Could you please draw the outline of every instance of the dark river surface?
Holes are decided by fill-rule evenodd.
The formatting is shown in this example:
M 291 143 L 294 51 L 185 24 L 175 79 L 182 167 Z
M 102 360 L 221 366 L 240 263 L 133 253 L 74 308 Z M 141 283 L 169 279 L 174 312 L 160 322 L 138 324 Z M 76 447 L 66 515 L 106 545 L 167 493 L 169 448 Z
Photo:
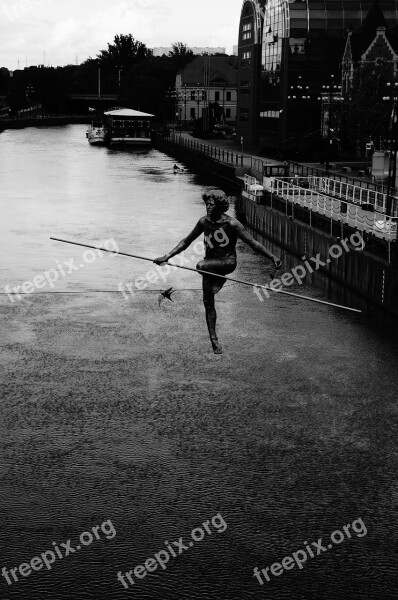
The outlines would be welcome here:
M 49 240 L 51 236 L 93 244 L 107 241 L 108 247 L 153 258 L 171 249 L 205 213 L 200 194 L 215 188 L 215 183 L 186 169 L 174 176 L 174 159 L 155 150 L 112 150 L 88 146 L 84 126 L 3 131 L 0 136 L 0 349 L 0 446 L 0 599 L 65 600 L 138 598 L 142 600 L 386 600 L 398 597 L 398 511 L 397 343 L 386 328 L 368 317 L 277 294 L 261 303 L 250 287 L 227 284 L 217 298 L 219 335 L 226 353 L 214 357 L 208 342 L 198 274 L 179 270 L 155 276 L 150 262 L 96 253 Z M 259 283 L 269 283 L 269 263 L 239 242 L 239 265 L 234 276 Z M 326 285 L 307 285 L 291 287 L 294 292 L 326 300 Z M 173 302 L 158 303 L 158 290 L 174 286 Z M 188 266 L 195 266 L 202 253 L 197 245 L 186 253 Z M 128 293 L 127 285 L 148 274 L 148 282 Z M 7 292 L 22 284 L 27 293 L 19 298 Z M 37 277 L 47 272 L 52 283 Z M 356 305 L 354 297 L 345 297 L 347 304 Z

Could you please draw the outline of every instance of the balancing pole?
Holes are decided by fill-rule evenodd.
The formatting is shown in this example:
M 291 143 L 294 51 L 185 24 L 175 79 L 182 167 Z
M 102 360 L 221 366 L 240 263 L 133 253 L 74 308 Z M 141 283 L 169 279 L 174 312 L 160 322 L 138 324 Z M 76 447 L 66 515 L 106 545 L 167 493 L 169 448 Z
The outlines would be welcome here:
M 274 292 L 291 296 L 297 298 L 346 310 L 357 313 L 361 313 L 363 311 L 357 309 L 309 297 L 278 289 L 275 289 L 267 285 L 262 285 L 241 280 L 206 271 L 184 266 L 180 266 L 169 262 L 163 264 L 205 275 L 208 275 L 220 278 L 233 282 L 238 283 L 255 288 L 270 290 Z M 138 255 L 111 250 L 91 245 L 79 243 L 53 237 L 49 239 L 56 241 L 102 251 L 128 257 L 146 261 L 153 263 L 153 259 L 139 255 Z

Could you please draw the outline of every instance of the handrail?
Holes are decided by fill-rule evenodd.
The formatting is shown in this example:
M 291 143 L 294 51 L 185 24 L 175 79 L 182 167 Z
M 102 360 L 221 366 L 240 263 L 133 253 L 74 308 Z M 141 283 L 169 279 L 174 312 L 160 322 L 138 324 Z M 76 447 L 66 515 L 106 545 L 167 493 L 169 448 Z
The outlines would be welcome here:
M 183 137 L 173 133 L 169 136 L 169 140 L 173 143 L 181 145 L 186 148 L 212 158 L 219 162 L 236 167 L 243 167 L 243 154 L 202 142 L 198 142 L 197 140 Z
M 364 210 L 360 204 L 344 200 L 334 196 L 328 196 L 313 187 L 304 188 L 294 183 L 287 179 L 274 179 L 272 186 L 272 191 L 278 196 L 289 202 L 293 205 L 297 204 L 310 210 L 310 213 L 317 213 L 328 217 L 333 221 L 344 223 L 358 230 L 373 234 L 377 237 L 391 241 L 397 240 L 397 231 L 398 217 L 384 214 L 386 213 L 375 210 L 372 212 Z

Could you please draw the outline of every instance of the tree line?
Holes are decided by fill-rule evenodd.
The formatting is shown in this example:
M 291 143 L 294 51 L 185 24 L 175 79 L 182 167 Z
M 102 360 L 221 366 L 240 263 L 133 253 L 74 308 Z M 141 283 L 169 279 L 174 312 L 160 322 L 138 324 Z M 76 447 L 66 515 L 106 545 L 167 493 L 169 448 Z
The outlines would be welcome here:
M 100 68 L 101 94 L 118 94 L 118 104 L 155 114 L 159 119 L 170 119 L 174 110 L 174 93 L 176 76 L 195 56 L 182 41 L 172 44 L 172 49 L 167 55 L 156 57 L 145 44 L 137 40 L 130 34 L 126 35 L 120 34 L 93 58 L 89 58 L 80 65 L 68 65 L 64 67 L 31 67 L 13 72 L 12 78 L 5 68 L 0 71 L 0 96 L 5 96 L 13 114 L 22 109 L 41 104 L 43 112 L 63 114 L 82 110 L 82 105 L 71 102 L 70 96 L 76 94 L 98 94 L 98 72 Z

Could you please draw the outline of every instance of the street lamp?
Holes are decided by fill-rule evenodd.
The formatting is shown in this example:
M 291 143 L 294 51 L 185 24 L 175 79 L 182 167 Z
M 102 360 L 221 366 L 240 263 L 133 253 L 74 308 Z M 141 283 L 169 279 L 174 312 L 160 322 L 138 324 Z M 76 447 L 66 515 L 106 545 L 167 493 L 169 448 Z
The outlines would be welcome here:
M 198 120 L 200 117 L 200 94 L 202 95 L 202 99 L 204 99 L 204 89 L 200 90 L 199 87 L 196 89 L 196 96 L 198 107 Z M 199 84 L 197 85 L 199 86 Z
M 184 128 L 186 128 L 187 116 L 187 100 L 189 92 L 187 92 L 187 85 L 184 85 L 184 92 L 182 92 L 180 88 L 179 92 L 178 99 L 183 101 L 184 103 Z M 182 108 L 180 108 L 180 112 L 182 112 Z M 182 117 L 181 120 L 182 122 Z

